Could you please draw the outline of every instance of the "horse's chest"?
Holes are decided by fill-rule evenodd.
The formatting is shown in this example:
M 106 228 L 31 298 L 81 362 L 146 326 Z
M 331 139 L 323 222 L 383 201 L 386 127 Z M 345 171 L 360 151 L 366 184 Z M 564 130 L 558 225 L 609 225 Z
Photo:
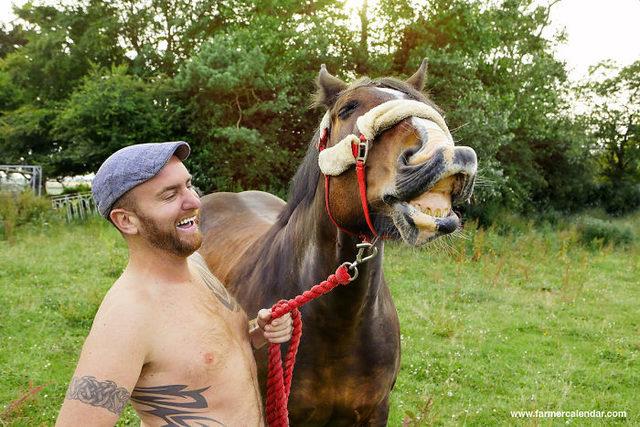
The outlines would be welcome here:
M 328 375 L 320 380 L 323 384 L 311 381 L 305 381 L 295 386 L 295 404 L 290 408 L 292 421 L 299 425 L 358 425 L 366 422 L 373 417 L 379 407 L 386 402 L 387 397 L 392 387 L 395 377 L 394 372 L 379 371 L 375 373 L 358 375 Z
M 399 352 L 393 348 L 370 351 L 367 359 L 357 352 L 344 357 L 336 357 L 332 359 L 330 355 L 325 355 L 324 363 L 319 360 L 296 367 L 295 376 L 301 380 L 294 382 L 292 393 L 295 397 L 292 409 L 292 420 L 298 420 L 297 424 L 314 425 L 355 425 L 363 423 L 372 418 L 381 405 L 385 405 L 397 375 L 399 363 Z

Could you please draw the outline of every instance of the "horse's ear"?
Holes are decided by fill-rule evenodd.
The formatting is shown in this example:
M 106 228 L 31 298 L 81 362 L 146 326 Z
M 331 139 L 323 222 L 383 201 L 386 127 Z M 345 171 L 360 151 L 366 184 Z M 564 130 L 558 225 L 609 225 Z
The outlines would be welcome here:
M 322 64 L 316 83 L 318 88 L 318 92 L 316 98 L 316 103 L 326 106 L 327 108 L 331 108 L 335 102 L 339 93 L 348 87 L 347 83 L 332 75 L 327 70 L 325 64 Z
M 410 77 L 405 82 L 412 86 L 417 90 L 420 91 L 424 88 L 427 68 L 427 60 L 428 59 L 424 58 L 418 70 Z

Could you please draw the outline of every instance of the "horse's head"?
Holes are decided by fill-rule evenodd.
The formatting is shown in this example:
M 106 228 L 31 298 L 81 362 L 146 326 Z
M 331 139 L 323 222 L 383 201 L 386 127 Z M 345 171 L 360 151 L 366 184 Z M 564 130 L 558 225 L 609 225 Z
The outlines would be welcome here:
M 460 227 L 460 219 L 451 207 L 470 199 L 477 167 L 476 153 L 470 147 L 456 147 L 438 108 L 422 92 L 426 71 L 426 60 L 415 74 L 404 82 L 390 78 L 375 80 L 361 79 L 349 84 L 329 74 L 323 65 L 318 78 L 317 102 L 328 109 L 321 126 L 320 150 L 319 160 L 321 171 L 331 179 L 327 197 L 332 215 L 338 225 L 358 233 L 368 233 L 366 210 L 370 210 L 371 223 L 377 232 L 390 237 L 401 238 L 408 244 L 417 245 L 425 243 L 441 235 L 451 233 Z M 360 188 L 355 167 L 365 165 L 366 174 L 360 171 Z M 367 206 L 358 201 L 362 193 L 366 193 Z M 361 187 L 366 181 L 366 192 Z

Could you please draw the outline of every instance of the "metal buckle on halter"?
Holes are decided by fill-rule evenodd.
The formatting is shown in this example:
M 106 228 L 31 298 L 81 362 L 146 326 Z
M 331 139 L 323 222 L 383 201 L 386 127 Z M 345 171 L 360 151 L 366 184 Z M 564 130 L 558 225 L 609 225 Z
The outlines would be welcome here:
M 375 241 L 373 242 L 363 242 L 356 245 L 359 250 L 356 256 L 355 264 L 363 264 L 378 255 L 378 249 L 375 245 Z M 363 257 L 365 251 L 369 251 L 367 255 Z
M 358 161 L 362 161 L 362 163 L 366 163 L 367 158 L 369 149 L 369 145 L 368 142 L 365 137 L 361 134 L 357 144 L 357 154 L 355 158 L 357 164 Z
M 378 239 L 377 237 L 373 242 L 363 242 L 356 245 L 357 248 L 359 249 L 354 262 L 346 262 L 341 265 L 348 268 L 353 273 L 350 279 L 350 282 L 355 280 L 358 277 L 359 273 L 357 266 L 365 263 L 378 255 L 378 249 L 375 245 Z M 367 252 L 366 256 L 363 255 Z

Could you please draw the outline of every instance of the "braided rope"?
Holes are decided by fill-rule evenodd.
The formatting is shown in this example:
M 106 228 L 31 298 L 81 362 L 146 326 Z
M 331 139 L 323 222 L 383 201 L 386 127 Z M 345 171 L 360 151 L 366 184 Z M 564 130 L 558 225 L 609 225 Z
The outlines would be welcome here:
M 285 361 L 284 368 L 282 362 L 280 344 L 270 344 L 268 349 L 269 359 L 267 385 L 266 412 L 267 420 L 269 427 L 285 427 L 289 425 L 287 404 L 290 392 L 294 366 L 302 332 L 302 322 L 299 307 L 329 292 L 339 285 L 345 285 L 350 282 L 351 277 L 346 266 L 342 265 L 324 281 L 290 300 L 281 300 L 272 306 L 271 313 L 271 318 L 276 319 L 290 312 L 293 320 L 293 331 Z

